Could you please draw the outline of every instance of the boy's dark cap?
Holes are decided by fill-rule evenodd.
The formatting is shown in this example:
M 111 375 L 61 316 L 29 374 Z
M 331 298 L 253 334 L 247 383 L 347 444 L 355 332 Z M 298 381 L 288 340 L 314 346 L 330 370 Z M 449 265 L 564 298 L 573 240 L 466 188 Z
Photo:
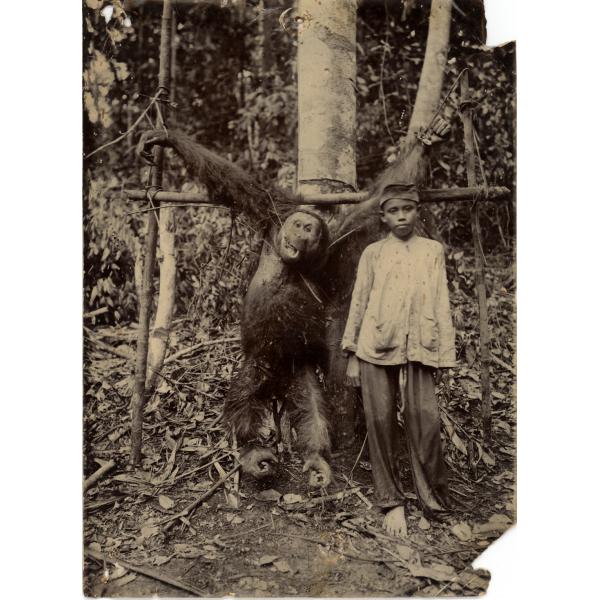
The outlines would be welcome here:
M 417 188 L 414 183 L 397 183 L 385 186 L 381 194 L 379 201 L 379 207 L 382 208 L 385 202 L 391 199 L 402 199 L 409 200 L 419 203 L 419 196 Z

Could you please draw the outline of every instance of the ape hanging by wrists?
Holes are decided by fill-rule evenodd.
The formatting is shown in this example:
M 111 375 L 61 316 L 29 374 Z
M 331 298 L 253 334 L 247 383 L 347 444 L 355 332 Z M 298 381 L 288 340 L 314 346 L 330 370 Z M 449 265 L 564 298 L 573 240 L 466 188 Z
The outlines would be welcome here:
M 273 451 L 253 444 L 270 411 L 274 396 L 285 404 L 305 457 L 304 469 L 312 486 L 327 486 L 331 480 L 331 470 L 326 460 L 330 446 L 329 426 L 325 398 L 316 374 L 317 366 L 325 371 L 327 364 L 323 304 L 318 290 L 320 272 L 327 259 L 329 237 L 327 225 L 315 210 L 298 206 L 298 198 L 275 187 L 265 186 L 243 170 L 177 131 L 153 130 L 143 134 L 137 149 L 140 156 L 148 161 L 154 144 L 172 148 L 184 161 L 193 176 L 206 186 L 211 201 L 231 208 L 249 219 L 254 229 L 264 234 L 269 231 L 257 270 L 253 276 L 244 299 L 241 321 L 243 360 L 231 380 L 223 411 L 224 420 L 237 436 L 243 472 L 259 479 L 274 474 L 277 458 Z

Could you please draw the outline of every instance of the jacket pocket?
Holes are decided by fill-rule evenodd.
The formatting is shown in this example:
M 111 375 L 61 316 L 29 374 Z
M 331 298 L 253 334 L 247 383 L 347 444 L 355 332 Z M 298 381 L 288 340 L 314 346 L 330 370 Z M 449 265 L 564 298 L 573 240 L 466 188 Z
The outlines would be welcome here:
M 374 349 L 378 352 L 383 352 L 395 349 L 398 345 L 397 335 L 397 324 L 393 322 L 387 322 L 377 324 L 374 329 Z
M 420 322 L 420 329 L 421 345 L 426 349 L 430 351 L 437 351 L 439 347 L 439 334 L 437 321 L 432 317 L 426 316 L 422 316 Z

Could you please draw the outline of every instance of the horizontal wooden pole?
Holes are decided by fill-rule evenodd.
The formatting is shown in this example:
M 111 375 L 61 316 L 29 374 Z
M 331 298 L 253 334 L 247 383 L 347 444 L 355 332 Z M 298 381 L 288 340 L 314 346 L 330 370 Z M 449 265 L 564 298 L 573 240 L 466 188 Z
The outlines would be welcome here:
M 481 200 L 498 200 L 510 195 L 510 190 L 505 187 L 490 187 L 486 196 L 482 187 L 455 187 L 443 189 L 422 189 L 419 194 L 422 202 L 442 202 L 465 201 L 473 200 L 479 194 Z M 369 192 L 347 192 L 349 193 L 313 194 L 303 196 L 300 204 L 318 205 L 322 206 L 346 204 L 357 204 L 369 198 Z M 171 202 L 193 204 L 207 204 L 222 205 L 217 202 L 211 202 L 203 193 L 193 192 L 158 191 L 152 198 L 159 202 Z M 142 201 L 147 199 L 146 190 L 124 190 L 130 200 Z

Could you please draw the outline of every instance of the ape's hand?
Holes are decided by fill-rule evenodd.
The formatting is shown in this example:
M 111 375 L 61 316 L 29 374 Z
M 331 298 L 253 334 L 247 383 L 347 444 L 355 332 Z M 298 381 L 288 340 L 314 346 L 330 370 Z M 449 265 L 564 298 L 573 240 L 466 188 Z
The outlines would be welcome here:
M 136 148 L 136 154 L 149 164 L 154 165 L 152 149 L 154 145 L 165 146 L 169 145 L 168 131 L 164 129 L 155 129 L 146 131 L 142 134 Z
M 417 137 L 418 137 L 423 144 L 430 146 L 443 140 L 448 134 L 450 130 L 450 124 L 446 119 L 438 115 L 434 119 L 431 125 L 425 130 L 420 131 Z
M 275 466 L 278 461 L 276 456 L 270 448 L 252 448 L 240 456 L 240 460 L 243 472 L 248 474 L 257 479 L 262 479 L 274 474 L 275 470 Z
M 304 464 L 302 471 L 305 472 L 309 471 L 309 486 L 319 488 L 328 486 L 331 482 L 331 469 L 327 462 L 318 454 L 315 453 L 308 456 Z

